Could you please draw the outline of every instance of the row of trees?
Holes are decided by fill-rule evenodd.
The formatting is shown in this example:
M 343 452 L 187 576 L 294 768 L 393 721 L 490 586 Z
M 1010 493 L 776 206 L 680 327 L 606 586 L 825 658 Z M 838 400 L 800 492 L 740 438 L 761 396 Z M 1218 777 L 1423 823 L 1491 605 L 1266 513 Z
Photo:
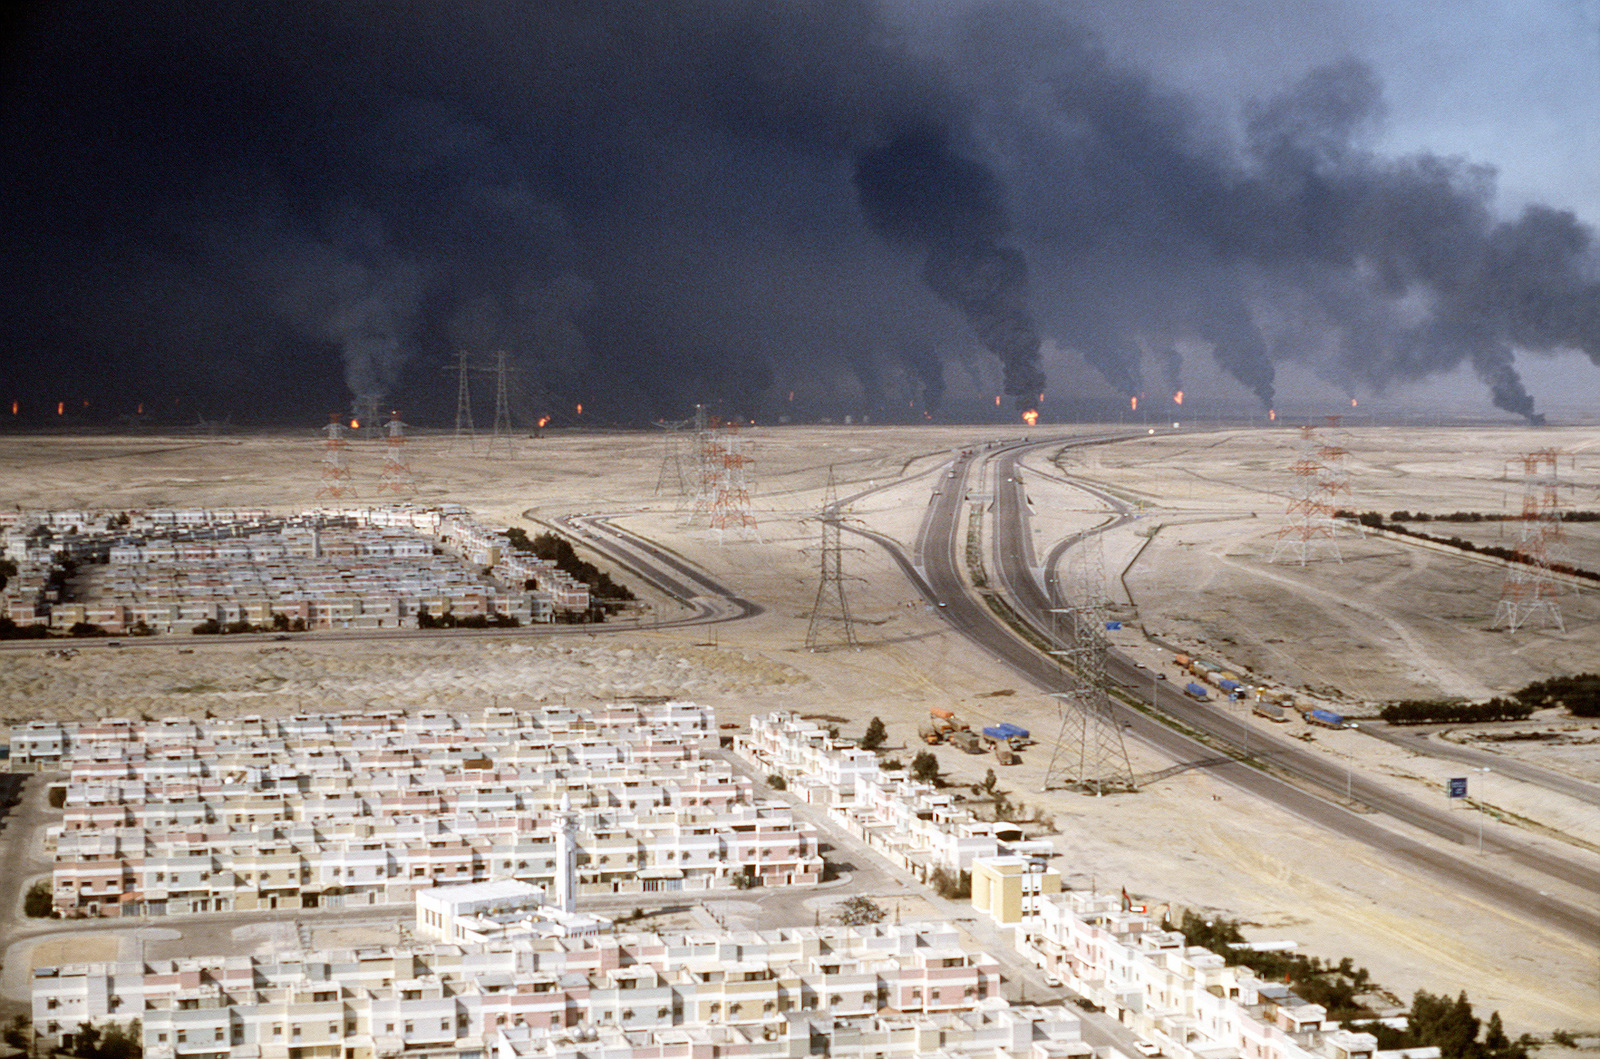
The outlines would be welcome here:
M 1514 1042 L 1505 1034 L 1498 1010 L 1494 1012 L 1485 1026 L 1476 1016 L 1464 990 L 1455 999 L 1419 990 L 1415 995 L 1403 1031 L 1379 1022 L 1347 1024 L 1349 1028 L 1375 1035 L 1380 1050 L 1435 1046 L 1440 1049 L 1441 1059 L 1527 1059 L 1529 1048 L 1537 1042 L 1526 1034 Z
M 1565 708 L 1575 717 L 1600 717 L 1600 673 L 1581 673 L 1556 677 L 1532 683 L 1506 697 L 1497 697 L 1482 703 L 1470 703 L 1458 700 L 1405 700 L 1385 706 L 1380 712 L 1381 719 L 1390 724 L 1467 723 L 1525 720 L 1537 709 L 1551 707 Z
M 520 527 L 512 527 L 506 531 L 509 543 L 515 550 L 532 553 L 540 559 L 554 564 L 558 569 L 589 586 L 591 597 L 617 604 L 635 599 L 634 593 L 625 586 L 617 583 L 605 572 L 579 557 L 569 541 L 553 533 L 543 533 L 530 539 Z
M 51 631 L 48 626 L 40 624 L 19 625 L 12 619 L 7 616 L 0 616 L 0 640 L 33 639 L 45 639 L 51 637 Z
M 458 616 L 448 610 L 437 616 L 431 614 L 425 603 L 419 607 L 417 614 L 417 625 L 419 629 L 449 629 L 462 628 L 473 629 L 496 628 L 513 628 L 521 626 L 520 620 L 513 615 L 499 613 Z
M 1482 703 L 1470 703 L 1458 700 L 1405 700 L 1385 706 L 1380 712 L 1381 719 L 1387 723 L 1399 725 L 1437 723 L 1478 723 L 1525 720 L 1534 712 L 1535 706 L 1517 700 L 1497 697 Z
M 1595 672 L 1556 677 L 1530 684 L 1513 694 L 1520 703 L 1533 708 L 1554 706 L 1565 707 L 1573 716 L 1588 717 L 1600 717 L 1600 675 Z
M 304 632 L 308 628 L 306 620 L 298 617 L 291 619 L 284 613 L 273 613 L 269 623 L 257 624 L 242 620 L 225 623 L 210 619 L 200 622 L 192 628 L 191 632 L 198 635 L 209 635 L 278 632 Z
M 1443 537 L 1425 533 L 1411 529 L 1397 521 L 1386 523 L 1383 516 L 1376 512 L 1366 512 L 1359 515 L 1347 510 L 1340 510 L 1334 514 L 1340 518 L 1353 518 L 1361 525 L 1448 546 L 1464 552 L 1488 555 L 1510 562 L 1527 563 L 1526 557 L 1515 549 L 1494 545 L 1480 545 L 1457 536 Z M 1600 581 L 1600 573 L 1560 562 L 1552 562 L 1549 567 L 1552 571 L 1592 581 Z M 1564 516 L 1563 521 L 1585 521 L 1588 519 L 1568 519 Z
M 77 1031 L 67 1036 L 68 1043 L 62 1051 L 76 1059 L 139 1059 L 142 1055 L 142 1032 L 140 1020 L 135 1019 L 125 1026 L 114 1023 L 101 1028 L 82 1021 Z M 5 1044 L 30 1056 L 35 1054 L 35 1034 L 29 1018 L 22 1014 L 13 1018 L 0 1035 Z
M 1410 522 L 1426 523 L 1432 521 L 1468 523 L 1511 521 L 1521 520 L 1519 514 L 1495 512 L 1457 511 L 1445 514 L 1413 513 L 1406 510 L 1396 510 L 1389 515 L 1390 520 L 1397 523 Z M 1561 513 L 1561 522 L 1587 522 L 1600 521 L 1600 511 L 1575 510 Z M 1367 514 L 1381 518 L 1375 511 Z

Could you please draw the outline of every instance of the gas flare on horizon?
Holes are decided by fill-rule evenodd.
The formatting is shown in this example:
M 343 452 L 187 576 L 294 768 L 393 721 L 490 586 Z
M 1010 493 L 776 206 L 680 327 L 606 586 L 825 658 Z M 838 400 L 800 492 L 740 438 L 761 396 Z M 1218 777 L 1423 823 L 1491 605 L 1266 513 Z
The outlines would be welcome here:
M 1181 406 L 1184 401 L 1184 391 L 1178 389 L 1173 396 L 1174 403 Z
M 1269 409 L 1269 421 L 1275 421 L 1277 417 L 1275 409 Z
M 576 414 L 580 416 L 583 414 L 583 406 L 581 402 L 576 405 Z
M 1130 407 L 1132 411 L 1137 411 L 1138 407 L 1138 398 L 1136 395 L 1130 397 Z
M 1038 423 L 1039 414 L 1037 410 L 1030 409 L 1022 412 L 1022 419 L 1029 427 L 1034 426 Z

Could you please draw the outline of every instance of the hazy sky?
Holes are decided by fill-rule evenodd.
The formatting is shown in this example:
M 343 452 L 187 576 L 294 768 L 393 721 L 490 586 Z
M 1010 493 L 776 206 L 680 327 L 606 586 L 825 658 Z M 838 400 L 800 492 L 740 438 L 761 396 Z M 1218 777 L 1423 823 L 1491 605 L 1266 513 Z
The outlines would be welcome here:
M 1423 151 L 1469 157 L 1500 169 L 1503 206 L 1509 213 L 1532 201 L 1573 209 L 1592 222 L 1600 218 L 1600 18 L 1600 0 L 1554 0 L 1522 3 L 1491 0 L 1388 0 L 1368 3 L 1307 0 L 1292 5 L 1228 0 L 1199 5 L 1173 0 L 1128 0 L 1087 16 L 1114 54 L 1193 94 L 1213 98 L 1219 107 L 1236 113 L 1241 101 L 1269 94 L 1284 80 L 1342 53 L 1367 60 L 1384 82 L 1387 113 L 1373 144 L 1396 154 Z M 1093 9 L 1063 4 L 1062 9 L 1087 12 Z
M 1308 0 L 937 3 L 930 0 L 545 0 L 539 3 L 265 3 L 59 3 L 25 6 L 8 28 L 0 102 L 0 410 L 30 423 L 54 418 L 58 404 L 95 419 L 130 413 L 310 424 L 366 394 L 419 423 L 448 423 L 456 398 L 446 367 L 463 348 L 486 363 L 502 348 L 517 368 L 518 414 L 621 421 L 684 416 L 695 401 L 750 416 L 1007 417 L 1040 401 L 1047 417 L 1164 403 L 1181 387 L 1196 407 L 1319 409 L 1355 396 L 1394 412 L 1440 402 L 1525 416 L 1600 412 L 1600 277 L 1590 227 L 1600 215 L 1600 0 L 1530 3 Z M 484 375 L 476 398 L 486 419 L 493 386 Z

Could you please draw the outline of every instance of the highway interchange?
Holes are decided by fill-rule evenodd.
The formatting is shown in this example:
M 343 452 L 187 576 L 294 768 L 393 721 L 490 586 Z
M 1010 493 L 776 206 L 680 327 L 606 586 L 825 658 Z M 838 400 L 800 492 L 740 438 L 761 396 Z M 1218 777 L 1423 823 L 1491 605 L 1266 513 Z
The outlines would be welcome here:
M 1467 848 L 1477 841 L 1477 824 L 1429 807 L 1278 739 L 1265 752 L 1261 735 L 1249 760 L 1217 758 L 1219 744 L 1244 752 L 1245 722 L 1194 702 L 1114 650 L 1107 660 L 1107 675 L 1151 709 L 1115 704 L 1116 719 L 1130 736 L 1156 748 L 1176 762 L 1205 761 L 1208 771 L 1238 788 L 1342 836 L 1358 840 L 1498 906 L 1590 942 L 1600 937 L 1600 915 L 1495 872 L 1493 859 L 1458 856 L 1408 836 L 1348 807 L 1350 802 Z M 1107 436 L 1008 444 L 956 457 L 940 492 L 931 502 L 918 540 L 923 569 L 914 572 L 918 587 L 950 624 L 1047 693 L 1064 688 L 1057 663 L 1018 637 L 991 609 L 974 597 L 958 563 L 966 479 L 981 460 L 993 463 L 987 478 L 996 485 L 986 559 L 991 581 L 999 587 L 1011 609 L 1025 618 L 1039 637 L 1051 637 L 1053 602 L 1045 593 L 1063 549 L 1055 548 L 1037 575 L 1028 562 L 1030 533 L 1018 462 L 1027 451 L 1108 442 Z M 1592 894 L 1600 893 L 1600 873 L 1577 861 L 1499 836 L 1484 840 L 1484 850 Z M 1118 500 L 1096 491 L 1109 506 L 1108 522 L 1131 517 Z M 1207 738 L 1205 743 L 1171 725 L 1173 721 Z
M 1484 836 L 1476 814 L 1452 814 L 1403 795 L 1306 749 L 1257 733 L 1252 744 L 1247 722 L 1193 701 L 1114 649 L 1105 664 L 1108 677 L 1121 687 L 1123 702 L 1114 703 L 1115 720 L 1126 733 L 1180 764 L 1192 763 L 1241 790 L 1345 838 L 1356 840 L 1453 888 L 1590 944 L 1600 938 L 1600 913 L 1496 870 L 1507 861 L 1590 895 L 1600 894 L 1600 873 L 1581 860 L 1497 833 Z M 1020 460 L 1029 452 L 1112 443 L 1135 435 L 1107 434 L 996 443 L 965 451 L 937 469 L 912 475 L 930 483 L 929 502 L 911 553 L 891 538 L 846 521 L 840 527 L 884 547 L 922 597 L 950 626 L 1047 695 L 1065 689 L 1058 663 L 1011 628 L 976 592 L 964 570 L 966 506 L 991 507 L 984 524 L 986 575 L 1011 612 L 1028 622 L 1035 640 L 1051 640 L 1057 602 L 1045 593 L 1072 538 L 1055 544 L 1040 564 L 1035 564 Z M 675 555 L 613 523 L 611 516 L 587 515 L 553 522 L 671 595 L 696 614 L 684 621 L 732 621 L 758 609 Z M 1070 482 L 1107 506 L 1107 520 L 1095 533 L 1135 516 L 1115 496 L 1084 483 Z M 840 500 L 836 512 L 871 494 L 903 484 L 885 482 Z M 1425 841 L 1425 835 L 1459 846 L 1461 854 Z M 1597 794 L 1592 785 L 1577 783 L 1591 800 Z M 988 487 L 968 489 L 973 475 Z
M 1157 750 L 1177 764 L 1192 763 L 1237 788 L 1344 838 L 1356 840 L 1453 888 L 1590 944 L 1600 939 L 1600 910 L 1575 904 L 1497 870 L 1498 863 L 1509 862 L 1590 895 L 1600 894 L 1600 872 L 1581 860 L 1497 833 L 1484 835 L 1477 814 L 1448 813 L 1396 792 L 1310 750 L 1258 733 L 1251 739 L 1246 721 L 1198 704 L 1114 649 L 1105 663 L 1107 676 L 1121 688 L 1123 701 L 1112 706 L 1125 735 Z M 986 574 L 1010 611 L 1029 623 L 1035 640 L 1052 640 L 1058 603 L 1045 593 L 1074 537 L 1057 543 L 1036 566 L 1020 462 L 1027 453 L 1115 442 L 1136 435 L 1104 434 L 997 443 L 963 451 L 946 464 L 911 476 L 929 481 L 929 502 L 911 553 L 891 538 L 845 520 L 840 527 L 884 548 L 925 601 L 954 629 L 1047 695 L 1066 689 L 1057 662 L 1010 627 L 976 592 L 964 571 L 966 506 L 993 506 L 984 521 Z M 554 524 L 669 594 L 695 615 L 681 621 L 731 621 L 760 609 L 677 556 L 613 523 L 612 516 L 589 515 L 553 520 Z M 1107 519 L 1095 533 L 1134 517 L 1122 502 L 1102 489 L 1071 481 L 1107 506 Z M 904 483 L 883 482 L 839 501 L 838 512 L 869 495 Z M 1460 848 L 1460 853 L 1426 842 L 1422 836 L 1435 836 Z M 1591 800 L 1597 793 L 1591 784 L 1551 780 L 1568 786 L 1577 783 Z M 968 489 L 975 474 L 981 488 Z

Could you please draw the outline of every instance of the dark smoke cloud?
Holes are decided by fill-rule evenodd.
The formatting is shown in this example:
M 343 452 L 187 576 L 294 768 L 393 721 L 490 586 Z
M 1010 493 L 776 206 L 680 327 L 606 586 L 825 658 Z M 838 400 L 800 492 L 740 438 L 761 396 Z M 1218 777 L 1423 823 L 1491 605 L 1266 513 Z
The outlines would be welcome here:
M 577 404 L 614 418 L 681 417 L 699 400 L 732 414 L 901 414 L 947 402 L 973 409 L 1000 388 L 1027 406 L 1046 388 L 1039 339 L 1078 353 L 1105 381 L 1053 380 L 1056 392 L 1141 391 L 1147 369 L 1176 389 L 1181 359 L 1206 351 L 1264 404 L 1275 400 L 1278 364 L 1296 360 L 1347 387 L 1373 390 L 1470 366 L 1502 409 L 1537 416 L 1514 365 L 1523 354 L 1577 348 L 1600 363 L 1600 310 L 1591 231 L 1569 214 L 1537 207 L 1510 221 L 1495 217 L 1492 172 L 1451 158 L 1381 158 L 1361 146 L 1383 112 L 1379 78 L 1354 60 L 1319 68 L 1253 107 L 1237 137 L 1194 102 L 1109 59 L 1090 32 L 1024 3 L 885 7 L 871 0 L 548 0 L 542 3 L 340 5 L 264 1 L 203 7 L 132 2 L 40 5 L 17 22 L 0 89 L 0 133 L 11 150 L 0 180 L 0 387 L 36 408 L 79 395 L 115 412 L 144 400 L 173 414 L 310 422 L 365 395 L 402 407 L 409 422 L 449 422 L 454 354 L 508 352 L 529 415 Z
M 899 133 L 891 141 L 860 156 L 855 168 L 855 182 L 863 207 L 874 225 L 889 236 L 926 250 L 923 276 L 932 290 L 963 313 L 986 348 L 1002 360 L 1005 392 L 1016 397 L 1019 407 L 1033 407 L 1046 382 L 1039 364 L 1040 341 L 1028 306 L 1026 262 L 1018 250 L 995 243 L 1007 230 L 1002 191 L 995 177 L 980 165 L 951 151 L 943 129 L 922 129 Z

